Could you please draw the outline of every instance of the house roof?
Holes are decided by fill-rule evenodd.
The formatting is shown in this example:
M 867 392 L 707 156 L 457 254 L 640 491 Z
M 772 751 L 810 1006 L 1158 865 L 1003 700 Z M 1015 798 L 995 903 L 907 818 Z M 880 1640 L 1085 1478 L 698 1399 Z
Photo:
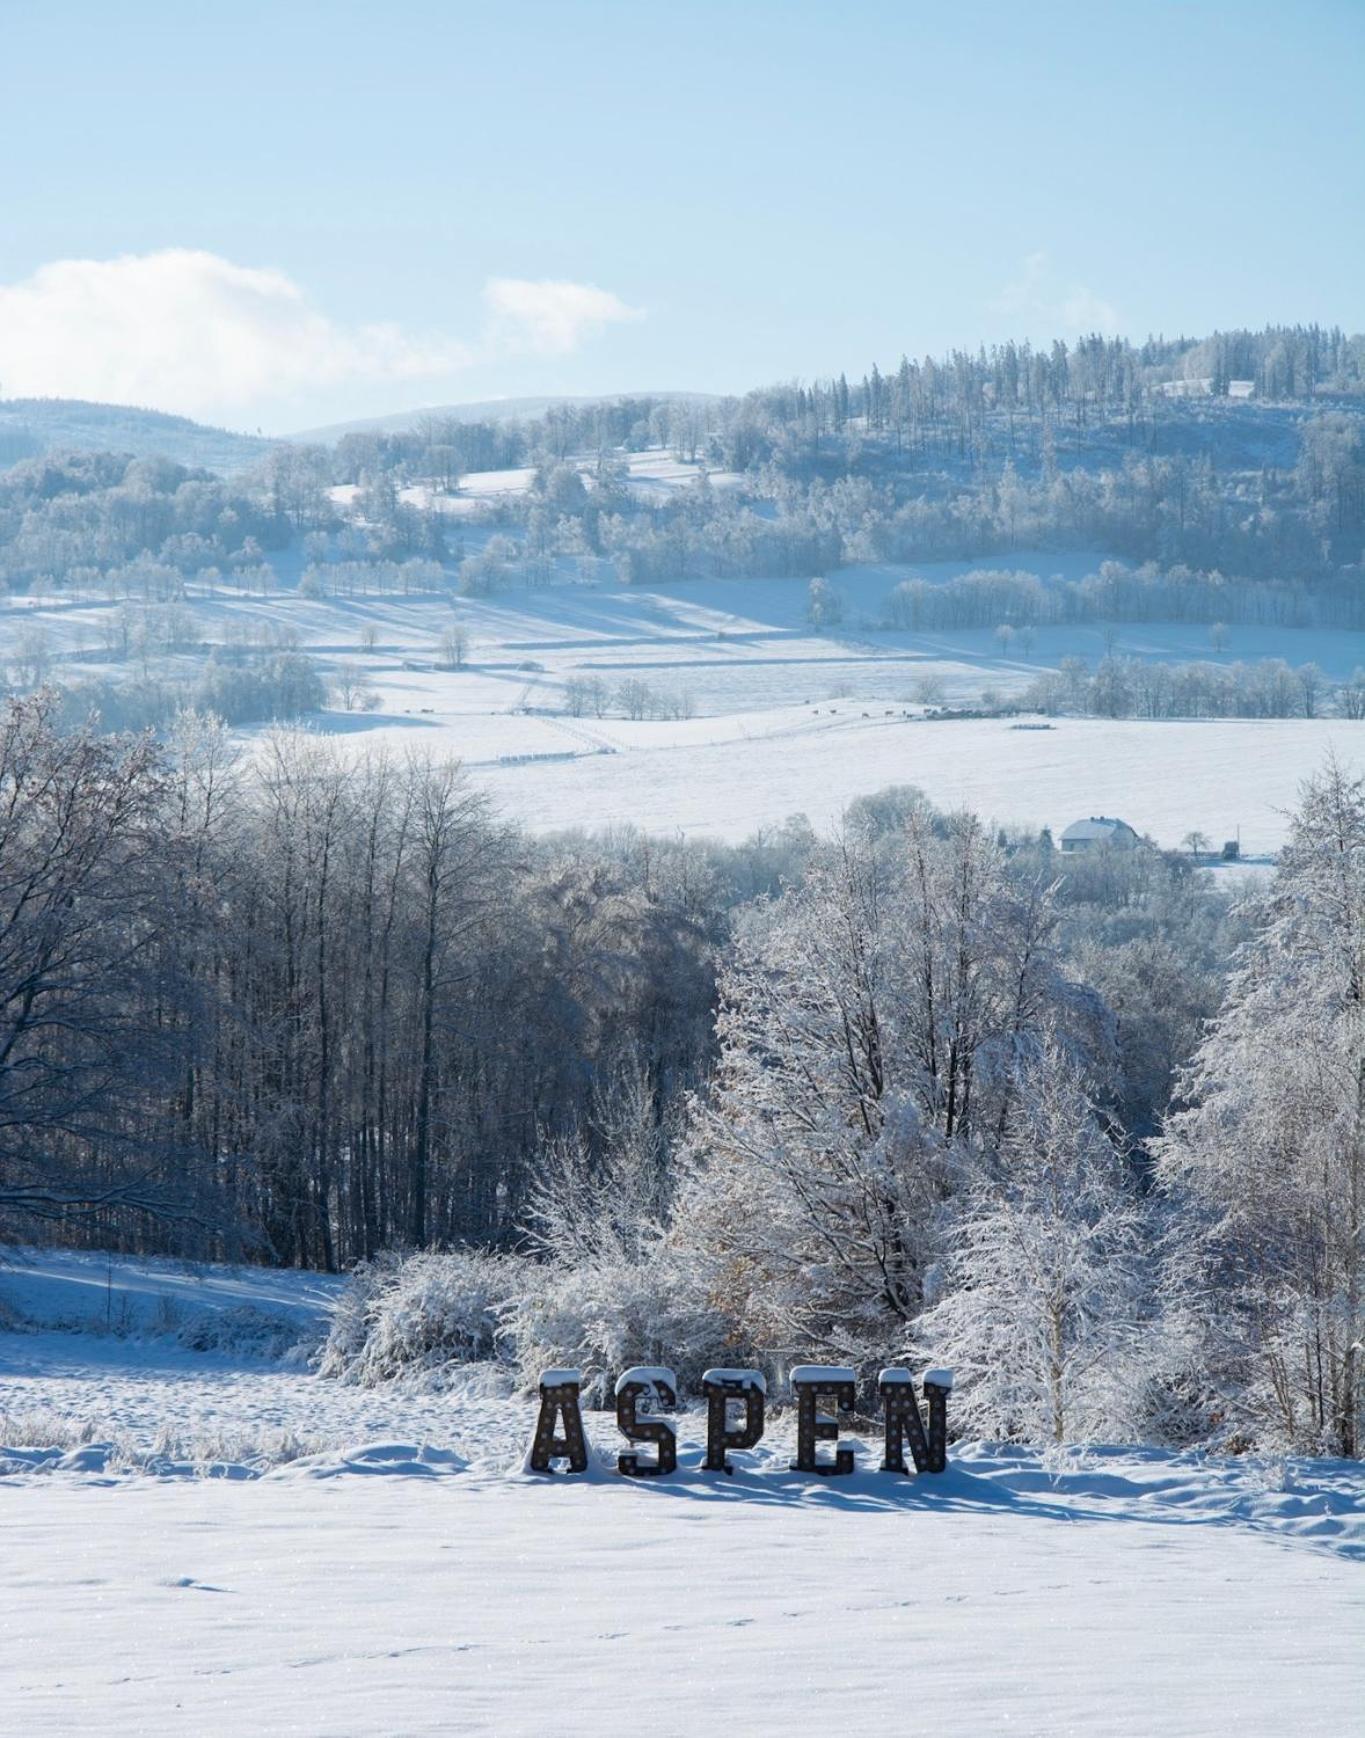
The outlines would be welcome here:
M 1120 832 L 1136 834 L 1134 829 L 1121 819 L 1101 816 L 1093 816 L 1075 822 L 1068 826 L 1062 836 L 1063 840 L 1097 840 L 1109 838 Z

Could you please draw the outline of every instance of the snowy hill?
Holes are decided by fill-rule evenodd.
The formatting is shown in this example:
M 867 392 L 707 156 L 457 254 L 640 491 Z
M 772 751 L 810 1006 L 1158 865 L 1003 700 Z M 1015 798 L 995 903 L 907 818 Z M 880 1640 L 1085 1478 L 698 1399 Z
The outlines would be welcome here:
M 101 1732 L 337 1731 L 352 1734 L 598 1732 L 617 1674 L 630 1662 L 622 1696 L 664 1734 L 703 1730 L 722 1704 L 727 1728 L 751 1734 L 900 1723 L 909 1697 L 917 1724 L 960 1732 L 1160 1738 L 1227 1731 L 1304 1737 L 1353 1731 L 1365 1687 L 1359 1562 L 1365 1557 L 1365 1486 L 1358 1464 L 1212 1459 L 1131 1449 L 1077 1450 L 1046 1461 L 1028 1450 L 956 1443 L 942 1478 L 882 1475 L 874 1432 L 854 1437 L 857 1471 L 842 1481 L 791 1473 L 791 1414 L 775 1408 L 765 1440 L 727 1479 L 701 1471 L 702 1412 L 683 1416 L 678 1475 L 646 1486 L 617 1476 L 613 1418 L 585 1415 L 596 1458 L 587 1478 L 540 1481 L 518 1470 L 533 1411 L 491 1367 L 475 1366 L 451 1392 L 348 1388 L 305 1371 L 89 1330 L 0 1334 L 0 1502 L 5 1506 L 5 1633 L 23 1644 L 0 1651 L 0 1688 L 14 1731 L 67 1733 L 73 1705 L 98 1708 Z M 111 1274 L 119 1296 L 182 1295 L 309 1312 L 329 1287 L 315 1277 L 35 1253 L 3 1282 L 31 1306 Z
M 296 1336 L 320 1325 L 341 1282 L 335 1277 L 301 1272 L 186 1262 L 154 1257 L 113 1256 L 82 1251 L 20 1247 L 5 1250 L 0 1265 L 0 1323 L 19 1324 L 23 1329 L 144 1336 L 163 1335 L 187 1323 L 248 1308 L 291 1329 Z
M 299 442 L 331 444 L 349 433 L 395 433 L 413 429 L 427 419 L 442 419 L 468 423 L 521 421 L 543 417 L 547 411 L 564 406 L 582 407 L 634 398 L 647 399 L 657 402 L 712 402 L 717 395 L 684 391 L 652 391 L 648 392 L 587 395 L 536 396 L 486 400 L 434 406 L 347 421 L 297 432 L 285 438 Z
M 89 451 L 129 453 L 137 457 L 162 457 L 229 477 L 250 467 L 275 444 L 265 437 L 210 427 L 179 416 L 141 408 L 63 399 L 0 399 L 0 470 L 23 459 L 58 451 Z

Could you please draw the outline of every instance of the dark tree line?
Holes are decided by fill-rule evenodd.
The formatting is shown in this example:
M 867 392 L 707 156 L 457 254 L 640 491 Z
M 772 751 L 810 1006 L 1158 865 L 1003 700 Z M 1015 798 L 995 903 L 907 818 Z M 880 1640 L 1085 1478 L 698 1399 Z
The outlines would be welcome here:
M 185 714 L 165 755 L 147 739 L 59 731 L 51 695 L 9 704 L 0 735 L 0 1213 L 41 1212 L 83 1237 L 194 1246 L 179 1226 L 198 1226 L 200 1248 L 240 1242 L 266 1260 L 333 1266 L 393 1243 L 506 1238 L 519 1210 L 528 1154 L 583 1113 L 597 1077 L 626 1060 L 642 1070 L 660 1107 L 694 1083 L 707 1047 L 716 907 L 697 907 L 682 877 L 647 854 L 644 868 L 573 850 L 539 853 L 498 824 L 449 763 L 374 758 L 348 769 L 314 738 L 278 736 L 250 774 L 234 764 L 220 723 Z

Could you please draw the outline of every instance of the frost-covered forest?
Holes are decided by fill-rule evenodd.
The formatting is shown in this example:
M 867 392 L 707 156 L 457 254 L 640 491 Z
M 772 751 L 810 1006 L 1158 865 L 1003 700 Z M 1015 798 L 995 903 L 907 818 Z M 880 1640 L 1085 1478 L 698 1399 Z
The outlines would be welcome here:
M 1060 854 L 1043 813 L 1002 826 L 931 802 L 910 784 L 839 786 L 840 825 L 815 828 L 802 816 L 717 840 L 603 825 L 523 829 L 455 759 L 421 745 L 419 689 L 376 737 L 293 727 L 326 716 L 365 726 L 381 661 L 463 694 L 448 729 L 509 765 L 630 753 L 598 721 L 667 721 L 686 760 L 697 676 L 744 721 L 750 681 L 886 680 L 928 635 L 985 633 L 1009 682 L 969 709 L 1141 719 L 1361 720 L 1365 673 L 1227 649 L 1313 628 L 1315 648 L 1365 624 L 1365 349 L 1338 331 L 1294 327 L 1176 342 L 1009 345 L 725 399 L 691 396 L 555 405 L 529 420 L 432 417 L 317 444 L 257 442 L 231 476 L 109 449 L 29 451 L 12 406 L 0 507 L 8 684 L 0 760 L 0 1231 L 84 1247 L 349 1272 L 323 1369 L 359 1382 L 471 1361 L 581 1366 L 599 1394 L 626 1363 L 670 1361 L 691 1382 L 708 1362 L 933 1358 L 957 1368 L 959 1428 L 1038 1441 L 1106 1438 L 1360 1454 L 1365 1314 L 1365 1049 L 1359 976 L 1365 920 L 1365 791 L 1347 762 L 1319 764 L 1272 876 L 1214 874 L 1194 798 L 1183 848 Z M 731 652 L 725 615 L 665 616 L 648 586 L 793 587 L 800 627 L 772 614 L 768 663 Z M 928 664 L 902 705 L 860 714 L 903 757 L 898 727 L 963 710 Z M 1125 652 L 1119 624 L 1191 624 L 1208 657 Z M 300 638 L 295 610 L 368 604 L 353 649 Z M 766 727 L 778 747 L 845 722 L 807 699 Z M 1104 655 L 1033 657 L 1040 636 L 1086 629 Z M 532 640 L 524 602 L 552 590 L 588 603 L 548 610 Z M 503 599 L 496 658 L 470 647 Z M 413 660 L 409 604 L 436 638 Z M 612 616 L 595 599 L 640 596 L 639 611 Z
M 1231 895 L 1189 857 L 1148 848 L 1062 858 L 1045 832 L 993 834 L 971 815 L 938 813 L 909 788 L 858 801 L 828 839 L 798 824 L 733 847 L 588 833 L 533 839 L 502 823 L 452 765 L 415 756 L 344 759 L 311 734 L 280 731 L 250 763 L 238 759 L 222 722 L 186 712 L 165 742 L 57 728 L 52 697 L 10 702 L 0 732 L 0 1200 L 7 1232 L 95 1246 L 359 1270 L 326 1352 L 331 1373 L 364 1379 L 474 1358 L 581 1365 L 592 1384 L 665 1353 L 685 1379 L 741 1355 L 771 1364 L 812 1349 L 858 1363 L 929 1354 L 959 1369 L 958 1420 L 979 1433 L 1047 1440 L 1106 1436 L 1359 1454 L 1365 1179 L 1365 786 L 1333 764 L 1308 789 L 1275 877 Z
M 1358 717 L 1365 674 L 1324 676 L 1313 656 L 1228 660 L 1230 636 L 1365 627 L 1365 351 L 1339 331 L 1297 326 L 1140 345 L 1100 338 L 1042 348 L 1011 344 L 730 398 L 683 396 L 555 406 L 527 421 L 418 417 L 407 431 L 351 431 L 331 445 L 259 442 L 228 476 L 155 455 L 61 446 L 81 422 L 12 404 L 0 478 L 1 678 L 17 693 L 58 686 L 67 719 L 163 728 L 187 705 L 244 726 L 366 704 L 367 661 L 317 657 L 285 616 L 232 617 L 232 600 L 489 600 L 557 586 L 619 587 L 779 578 L 811 587 L 807 617 L 814 629 L 872 636 L 988 632 L 1004 657 L 1030 660 L 1040 635 L 1085 632 L 1104 642 L 1091 657 L 1050 662 L 1025 700 L 1044 709 L 1118 717 Z M 1140 676 L 1115 643 L 1119 624 L 1197 624 L 1210 655 Z M 590 676 L 566 684 L 561 708 L 636 717 L 686 715 L 690 695 L 646 682 L 587 691 Z M 851 612 L 838 577 L 848 567 L 888 573 L 879 603 Z M 430 648 L 440 665 L 457 669 L 469 654 L 469 634 L 455 615 Z M 1064 575 L 1009 555 L 1040 549 L 1091 557 Z M 147 418 L 146 441 L 196 454 L 218 449 L 182 445 L 172 419 Z M 990 568 L 927 579 L 915 564 L 984 561 Z M 31 452 L 24 416 L 59 443 Z M 114 432 L 137 430 L 137 412 L 112 419 Z M 980 691 L 987 710 L 1003 703 L 989 683 Z

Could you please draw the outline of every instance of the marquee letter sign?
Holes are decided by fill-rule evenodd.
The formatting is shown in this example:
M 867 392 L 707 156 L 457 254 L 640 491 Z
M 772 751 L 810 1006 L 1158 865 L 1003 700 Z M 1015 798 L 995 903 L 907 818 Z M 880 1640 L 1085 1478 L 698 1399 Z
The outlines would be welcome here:
M 539 1384 L 540 1408 L 528 1463 L 531 1471 L 548 1474 L 554 1471 L 552 1461 L 566 1458 L 571 1473 L 580 1474 L 587 1471 L 587 1448 L 580 1407 L 581 1372 L 571 1369 L 548 1369 L 542 1372 Z M 563 1436 L 556 1435 L 556 1423 L 561 1416 L 563 1420 Z
M 832 1461 L 819 1457 L 817 1444 L 822 1441 L 837 1441 L 839 1434 L 838 1413 L 851 1413 L 855 1403 L 856 1375 L 850 1367 L 806 1365 L 792 1368 L 791 1382 L 797 1401 L 797 1458 L 791 1469 L 826 1476 L 845 1476 L 853 1471 L 854 1455 L 852 1449 L 838 1448 Z M 832 1402 L 833 1415 L 820 1412 L 820 1401 Z
M 909 1370 L 890 1366 L 879 1373 L 878 1388 L 884 1419 L 883 1472 L 907 1474 L 906 1445 L 917 1474 L 940 1474 L 946 1469 L 948 1397 L 954 1384 L 952 1370 L 928 1369 L 921 1378 L 928 1418 L 921 1410 Z M 853 1447 L 838 1445 L 841 1418 L 854 1412 L 857 1374 L 847 1366 L 797 1365 L 791 1369 L 791 1387 L 796 1406 L 797 1452 L 791 1470 L 827 1477 L 848 1476 L 855 1468 Z M 635 1366 L 622 1373 L 615 1386 L 617 1424 L 628 1443 L 651 1446 L 654 1454 L 643 1457 L 635 1448 L 618 1454 L 618 1472 L 630 1478 L 666 1477 L 677 1471 L 676 1432 L 671 1414 L 678 1408 L 678 1383 L 673 1371 L 663 1367 Z M 726 1451 L 752 1449 L 764 1435 L 766 1386 L 762 1372 L 750 1369 L 711 1368 L 701 1377 L 707 1408 L 706 1472 L 734 1472 Z M 526 1467 L 533 1472 L 552 1474 L 556 1460 L 566 1462 L 570 1473 L 586 1473 L 589 1455 L 580 1406 L 581 1373 L 573 1369 L 547 1369 L 540 1374 L 540 1407 Z M 836 1444 L 832 1459 L 820 1455 L 821 1443 Z
M 651 1367 L 634 1367 L 624 1372 L 617 1382 L 615 1390 L 618 1429 L 629 1441 L 656 1445 L 656 1458 L 645 1461 L 634 1451 L 618 1455 L 618 1470 L 623 1476 L 639 1478 L 667 1476 L 677 1470 L 676 1439 L 672 1420 L 663 1417 L 639 1418 L 639 1408 L 642 1400 L 648 1410 L 675 1411 L 677 1406 L 677 1380 L 671 1369 Z
M 929 1414 L 927 1433 L 914 1390 L 913 1380 L 908 1369 L 894 1367 L 881 1370 L 878 1385 L 884 1412 L 885 1444 L 882 1471 L 905 1473 L 904 1442 L 908 1438 L 916 1473 L 942 1473 L 946 1465 L 946 1399 L 952 1385 L 952 1372 L 944 1370 L 928 1370 L 923 1379 Z
M 743 1450 L 754 1447 L 764 1433 L 766 1382 L 761 1372 L 744 1369 L 712 1368 L 703 1373 L 702 1383 L 708 1414 L 706 1470 L 732 1474 L 734 1469 L 725 1452 L 730 1449 Z M 731 1406 L 744 1406 L 744 1423 L 731 1426 Z

